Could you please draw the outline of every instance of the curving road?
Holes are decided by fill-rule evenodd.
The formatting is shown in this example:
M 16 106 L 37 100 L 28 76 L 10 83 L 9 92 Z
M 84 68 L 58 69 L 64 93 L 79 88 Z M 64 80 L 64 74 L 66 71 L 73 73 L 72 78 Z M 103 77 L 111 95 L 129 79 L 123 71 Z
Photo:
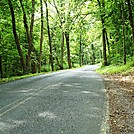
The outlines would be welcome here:
M 106 123 L 107 115 L 107 98 L 104 85 L 103 80 L 98 74 L 93 71 L 98 67 L 96 66 L 86 66 L 79 69 L 59 71 L 60 72 L 53 73 L 46 75 L 42 75 L 35 77 L 19 80 L 5 84 L 0 85 L 0 134 L 106 134 L 108 127 Z

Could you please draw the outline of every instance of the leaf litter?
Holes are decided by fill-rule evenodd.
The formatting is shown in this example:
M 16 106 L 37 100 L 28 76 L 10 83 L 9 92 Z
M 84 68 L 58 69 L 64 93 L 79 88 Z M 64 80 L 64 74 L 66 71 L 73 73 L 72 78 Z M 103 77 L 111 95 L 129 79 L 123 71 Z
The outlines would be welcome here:
M 103 75 L 103 77 L 105 81 L 106 88 L 108 96 L 109 104 L 109 121 L 110 131 L 109 129 L 110 134 L 134 134 L 134 73 L 132 73 L 127 76 L 120 75 L 114 74 L 116 75 Z

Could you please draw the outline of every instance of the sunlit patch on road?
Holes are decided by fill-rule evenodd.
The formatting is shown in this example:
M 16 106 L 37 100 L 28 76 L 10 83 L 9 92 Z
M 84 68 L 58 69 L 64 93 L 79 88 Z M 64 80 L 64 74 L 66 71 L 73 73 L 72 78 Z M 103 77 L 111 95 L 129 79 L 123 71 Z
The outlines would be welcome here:
M 41 117 L 45 118 L 54 119 L 56 118 L 56 115 L 48 111 L 46 112 L 38 113 L 38 116 Z
M 62 86 L 67 87 L 72 87 L 81 88 L 82 86 L 81 85 L 71 84 L 65 84 Z
M 86 91 L 81 91 L 82 93 L 87 94 L 92 94 L 92 92 Z
M 19 126 L 20 125 L 25 123 L 25 121 L 13 120 L 8 120 L 5 122 L 0 122 L 0 130 L 3 131 L 5 130 L 14 128 Z
M 0 130 L 4 130 L 9 129 L 13 127 L 13 125 L 10 125 L 6 123 L 2 122 L 0 122 Z

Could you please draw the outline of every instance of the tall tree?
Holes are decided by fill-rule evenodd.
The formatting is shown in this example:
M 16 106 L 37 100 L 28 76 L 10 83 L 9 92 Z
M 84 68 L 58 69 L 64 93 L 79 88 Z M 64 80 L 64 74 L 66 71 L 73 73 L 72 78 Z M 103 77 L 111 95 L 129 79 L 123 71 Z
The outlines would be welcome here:
M 20 3 L 22 8 L 23 14 L 23 18 L 24 26 L 26 31 L 28 43 L 29 44 L 27 58 L 27 73 L 29 73 L 31 68 L 31 54 L 33 47 L 33 42 L 31 41 L 33 41 L 32 37 L 33 39 L 33 29 L 34 19 L 35 5 L 35 0 L 32 0 L 32 11 L 31 18 L 30 29 L 29 29 L 27 17 L 24 7 L 22 1 L 24 0 L 20 0 Z
M 43 31 L 44 27 L 43 16 L 43 5 L 42 0 L 40 0 L 40 4 L 41 18 L 41 29 L 40 42 L 40 49 L 39 62 L 39 72 L 41 72 L 41 66 L 42 54 L 42 50 L 43 36 Z
M 20 58 L 20 60 L 23 70 L 24 75 L 26 72 L 26 67 L 23 55 L 22 50 L 20 46 L 20 44 L 16 29 L 16 26 L 15 15 L 13 7 L 11 0 L 8 0 L 8 2 L 11 14 L 12 18 L 12 25 L 14 37 L 15 41 L 18 51 Z
M 65 33 L 66 42 L 67 52 L 67 56 L 68 64 L 69 68 L 72 68 L 70 54 L 70 41 L 69 37 L 69 33 L 68 29 Z
M 61 37 L 62 35 L 61 42 L 61 53 L 60 60 L 61 58 L 60 68 L 61 70 L 65 67 L 63 67 L 63 62 L 64 50 L 64 35 L 65 37 L 64 32 L 62 32 L 62 33 Z
M 63 26 L 64 24 L 64 20 L 65 22 L 64 17 L 62 12 L 61 14 L 55 1 L 56 0 L 53 0 L 54 6 L 56 10 L 60 23 L 59 28 L 60 26 L 61 32 L 61 43 L 60 44 L 61 48 L 60 61 L 60 67 L 61 71 L 63 68 L 63 64 L 64 50 L 64 41 L 65 35 Z M 61 4 L 60 2 L 61 6 L 62 9 L 63 5 L 62 1 L 61 0 Z
M 126 64 L 126 50 L 125 37 L 125 21 L 124 8 L 124 2 L 123 0 L 121 4 L 122 18 L 122 32 L 123 44 L 123 48 L 124 60 L 124 64 Z
M 50 59 L 51 67 L 52 71 L 54 71 L 53 58 L 52 44 L 51 36 L 49 22 L 49 16 L 48 9 L 47 0 L 45 2 L 46 9 L 46 13 L 47 27 L 48 38 L 50 50 Z
M 105 16 L 105 1 L 103 0 L 102 1 L 101 3 L 100 0 L 96 0 L 98 1 L 98 3 L 100 10 L 100 14 L 102 25 L 102 33 L 103 47 L 103 62 L 104 66 L 105 66 L 109 65 L 107 63 L 107 58 L 106 45 L 106 33 L 105 22 L 105 18 L 104 20 Z
M 131 7 L 132 1 L 131 0 L 127 0 L 128 9 L 129 13 L 129 19 L 132 31 L 133 43 L 133 52 L 134 50 L 134 20 L 132 10 L 132 5 Z

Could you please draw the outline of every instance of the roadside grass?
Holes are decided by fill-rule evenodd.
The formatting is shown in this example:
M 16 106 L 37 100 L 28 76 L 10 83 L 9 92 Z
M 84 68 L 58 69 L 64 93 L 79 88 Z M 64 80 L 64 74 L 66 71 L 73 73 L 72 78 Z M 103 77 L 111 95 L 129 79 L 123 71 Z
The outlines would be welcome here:
M 100 74 L 115 74 L 128 75 L 130 73 L 134 73 L 134 62 L 129 62 L 125 65 L 114 65 L 106 66 L 106 67 L 99 65 L 101 64 L 96 64 L 100 66 L 101 67 L 96 70 L 96 72 L 98 72 Z M 14 77 L 0 79 L 0 84 L 1 84 L 17 80 L 31 77 L 36 76 L 38 76 L 42 74 L 48 74 L 52 72 L 50 71 L 48 72 L 43 72 L 34 74 L 30 74 L 21 76 L 12 76 Z M 72 69 L 79 68 L 81 68 L 77 66 L 77 67 L 72 68 Z M 53 71 L 56 72 L 61 70 L 56 70 L 58 71 Z M 69 70 L 71 69 L 66 69 Z
M 129 62 L 125 65 L 116 65 L 104 66 L 106 67 L 102 66 L 96 70 L 99 74 L 113 74 L 128 75 L 130 73 L 134 72 L 134 62 Z
M 35 76 L 39 76 L 39 75 L 52 73 L 52 71 L 48 70 L 45 72 L 37 73 L 33 74 L 29 74 L 20 76 L 12 76 L 14 77 L 4 78 L 0 79 L 0 84 L 6 83 L 17 80 L 31 77 Z M 72 67 L 72 69 L 79 68 L 81 67 L 77 66 L 79 65 Z M 53 72 L 57 72 L 62 70 L 55 70 L 57 71 L 53 71 Z M 70 69 L 66 69 L 65 67 L 65 70 L 72 70 Z
M 37 76 L 45 73 L 43 71 L 42 73 L 30 74 L 25 75 L 21 76 L 15 76 L 7 78 L 4 78 L 0 79 L 0 84 L 1 84 L 13 81 L 17 80 L 31 77 L 36 76 Z

